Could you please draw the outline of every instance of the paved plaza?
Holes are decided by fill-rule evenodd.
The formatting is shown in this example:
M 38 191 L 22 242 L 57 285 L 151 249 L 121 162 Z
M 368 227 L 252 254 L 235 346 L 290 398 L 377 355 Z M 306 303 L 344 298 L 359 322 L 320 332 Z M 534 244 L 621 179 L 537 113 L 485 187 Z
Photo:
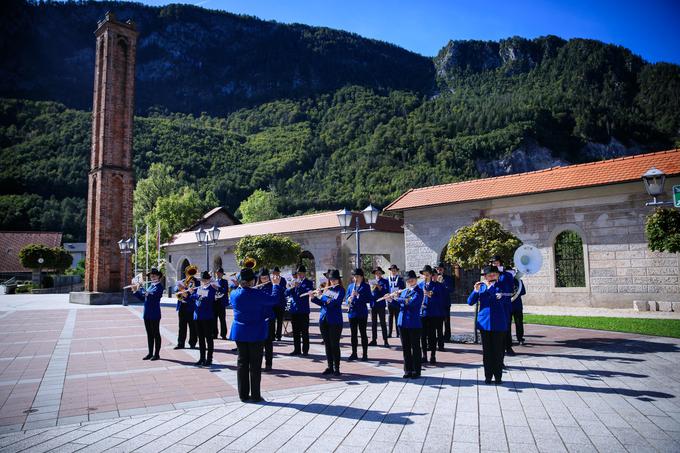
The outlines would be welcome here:
M 233 342 L 217 340 L 213 368 L 194 368 L 198 350 L 173 350 L 178 328 L 172 300 L 164 299 L 162 327 L 163 344 L 160 362 L 141 361 L 147 350 L 140 305 L 101 307 L 68 305 L 66 296 L 0 296 L 0 405 L 0 452 L 39 451 L 307 451 L 505 451 L 534 452 L 587 451 L 606 452 L 680 451 L 680 340 L 577 329 L 527 325 L 527 346 L 515 348 L 519 355 L 505 359 L 510 367 L 501 386 L 484 385 L 480 345 L 449 344 L 437 355 L 438 365 L 426 365 L 421 380 L 404 380 L 398 338 L 391 339 L 391 347 L 369 347 L 369 362 L 341 362 L 342 377 L 321 376 L 325 363 L 315 312 L 312 316 L 312 345 L 309 357 L 292 357 L 285 354 L 292 350 L 290 337 L 275 344 L 274 371 L 262 375 L 264 404 L 242 404 L 236 393 L 236 355 Z M 454 330 L 459 333 L 471 331 L 472 316 L 467 307 L 455 307 Z M 346 327 L 342 344 L 343 358 L 349 355 L 349 335 Z

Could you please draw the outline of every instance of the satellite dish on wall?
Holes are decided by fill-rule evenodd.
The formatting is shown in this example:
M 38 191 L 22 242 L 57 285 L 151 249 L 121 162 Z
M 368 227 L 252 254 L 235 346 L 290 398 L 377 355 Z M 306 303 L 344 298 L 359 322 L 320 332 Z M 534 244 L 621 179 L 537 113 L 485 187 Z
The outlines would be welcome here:
M 515 267 L 521 274 L 530 275 L 539 272 L 542 265 L 542 256 L 540 252 L 536 247 L 529 245 L 522 245 L 515 251 L 514 258 Z

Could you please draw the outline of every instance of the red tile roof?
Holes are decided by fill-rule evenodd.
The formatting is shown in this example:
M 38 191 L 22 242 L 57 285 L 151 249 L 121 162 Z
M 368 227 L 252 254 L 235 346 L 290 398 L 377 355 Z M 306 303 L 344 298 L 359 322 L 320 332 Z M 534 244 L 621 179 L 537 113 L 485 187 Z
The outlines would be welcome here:
M 408 190 L 384 209 L 387 211 L 400 211 L 420 207 L 499 198 L 627 182 L 641 180 L 641 176 L 650 168 L 654 166 L 670 176 L 680 174 L 680 149 L 625 157 L 583 164 L 573 165 L 511 175 L 466 181 Z
M 0 273 L 9 273 L 30 272 L 30 270 L 21 266 L 18 254 L 23 247 L 30 244 L 42 244 L 49 247 L 61 247 L 62 233 L 58 232 L 41 232 L 19 231 L 0 231 Z
M 239 239 L 247 235 L 255 236 L 269 233 L 280 234 L 330 229 L 340 229 L 336 211 L 328 211 L 321 213 L 291 217 L 259 222 L 226 226 L 221 226 L 219 240 L 234 239 Z M 403 233 L 403 221 L 387 216 L 379 216 L 375 228 L 380 231 Z M 184 231 L 175 235 L 169 243 L 164 245 L 174 245 L 196 243 L 195 231 Z M 360 228 L 367 228 L 360 213 L 354 212 L 354 217 L 360 217 Z

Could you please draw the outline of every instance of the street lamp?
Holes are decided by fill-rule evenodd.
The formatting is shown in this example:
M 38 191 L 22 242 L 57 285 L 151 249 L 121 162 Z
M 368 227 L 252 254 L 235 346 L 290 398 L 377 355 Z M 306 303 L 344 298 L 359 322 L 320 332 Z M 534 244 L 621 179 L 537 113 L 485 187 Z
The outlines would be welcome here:
M 210 267 L 209 258 L 209 250 L 210 246 L 215 246 L 219 238 L 220 233 L 220 229 L 213 225 L 211 228 L 205 229 L 201 227 L 195 232 L 197 240 L 199 246 L 206 246 L 206 267 L 205 269 L 209 271 Z
M 119 250 L 123 257 L 124 263 L 124 268 L 123 283 L 127 282 L 128 262 L 128 256 L 132 253 L 135 248 L 134 241 L 132 238 L 129 238 L 125 240 L 122 239 L 118 241 Z M 128 305 L 126 285 L 123 285 L 123 307 Z
M 657 201 L 657 197 L 664 193 L 664 185 L 666 176 L 664 172 L 652 166 L 646 173 L 641 176 L 644 183 L 646 191 L 653 199 L 653 201 L 647 202 L 645 206 L 652 206 L 673 205 L 673 202 L 669 201 Z
M 359 217 L 356 218 L 355 225 L 353 230 L 350 229 L 353 217 L 353 213 L 347 209 L 343 209 L 337 212 L 338 222 L 342 229 L 343 234 L 350 233 L 346 238 L 348 240 L 353 234 L 356 235 L 356 267 L 361 268 L 360 235 L 363 232 L 373 231 L 380 211 L 371 204 L 368 205 L 362 212 L 365 222 L 368 226 L 368 228 L 360 229 L 359 221 Z

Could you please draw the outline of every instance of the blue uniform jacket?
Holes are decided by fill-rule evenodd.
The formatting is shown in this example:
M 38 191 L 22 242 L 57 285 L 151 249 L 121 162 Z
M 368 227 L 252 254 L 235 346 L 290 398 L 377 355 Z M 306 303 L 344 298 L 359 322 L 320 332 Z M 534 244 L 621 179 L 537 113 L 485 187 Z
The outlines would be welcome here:
M 445 293 L 445 287 L 440 283 L 435 281 L 425 282 L 423 281 L 418 284 L 423 291 L 427 289 L 433 291 L 432 297 L 423 296 L 423 301 L 422 305 L 421 316 L 426 317 L 443 317 L 446 315 L 446 311 L 445 307 L 448 307 L 445 301 L 446 294 Z
M 195 311 L 195 302 L 193 297 L 191 297 L 191 294 L 185 293 L 186 295 L 183 300 L 179 299 L 177 301 L 176 307 L 176 311 L 180 311 L 191 314 Z M 193 278 L 195 288 L 200 286 L 200 280 L 194 277 Z
M 495 331 L 508 331 L 508 317 L 505 303 L 502 298 L 497 297 L 498 293 L 504 292 L 497 283 L 488 288 L 484 282 L 480 287 L 479 291 L 472 291 L 468 298 L 467 302 L 470 306 L 479 303 L 479 307 L 477 321 L 477 326 L 480 330 Z
M 287 282 L 285 278 L 281 277 L 280 286 L 281 288 L 279 292 L 279 303 L 278 305 L 284 310 L 287 304 L 286 291 Z
M 223 295 L 218 299 L 217 299 L 220 304 L 222 308 L 226 308 L 228 300 L 229 288 L 229 283 L 226 279 L 222 278 L 220 278 L 219 280 L 218 278 L 219 291 L 217 291 Z
M 161 313 L 160 302 L 164 289 L 163 285 L 160 283 L 153 284 L 147 289 L 140 287 L 133 295 L 139 299 L 139 300 L 144 302 L 143 317 L 144 320 L 161 320 Z
M 301 294 L 304 294 L 314 289 L 313 283 L 308 279 L 305 278 L 297 287 L 290 288 L 285 291 L 285 295 L 291 297 L 292 301 L 290 309 L 290 314 L 310 314 L 309 296 L 300 297 Z
M 357 318 L 368 318 L 368 304 L 370 304 L 372 300 L 371 290 L 369 284 L 364 281 L 359 286 L 357 290 L 358 296 L 350 302 L 351 296 L 355 286 L 355 283 L 351 283 L 348 288 L 346 294 L 346 302 L 349 308 L 348 313 L 348 319 Z
M 273 285 L 271 281 L 266 284 L 258 289 L 264 293 L 268 296 L 271 296 L 273 291 Z M 272 318 L 274 316 L 273 307 L 275 306 L 272 306 L 267 308 L 266 313 L 268 319 Z
M 399 289 L 405 289 L 406 287 L 405 282 L 402 276 L 398 274 L 395 278 L 390 274 L 387 279 L 388 281 L 389 292 L 391 293 Z M 396 298 L 390 301 L 390 307 L 395 308 L 399 308 L 399 304 Z
M 512 303 L 512 308 L 511 312 L 513 313 L 517 313 L 522 312 L 523 308 L 522 296 L 526 294 L 526 285 L 524 281 L 522 281 L 522 288 L 518 297 Z
M 230 295 L 230 302 L 233 308 L 234 319 L 232 323 L 231 331 L 229 335 L 229 339 L 234 341 L 253 342 L 264 341 L 268 335 L 268 315 L 271 311 L 272 307 L 279 302 L 279 293 L 282 288 L 278 285 L 272 287 L 272 293 L 268 294 L 258 289 L 240 287 L 232 291 Z
M 514 291 L 515 280 L 513 274 L 507 271 L 504 271 L 499 274 L 499 278 L 496 283 L 504 294 L 502 300 L 504 303 L 504 307 L 509 321 L 510 316 L 512 312 L 512 306 L 511 295 Z
M 321 307 L 319 321 L 325 321 L 331 325 L 343 325 L 342 308 L 342 302 L 345 297 L 345 288 L 338 286 L 328 290 L 318 298 L 313 298 L 311 301 L 315 304 Z
M 213 304 L 215 300 L 216 290 L 212 285 L 208 285 L 207 288 L 200 288 L 192 294 L 196 307 L 194 311 L 193 320 L 210 320 L 214 319 Z M 203 296 L 199 296 L 199 289 L 207 290 L 207 295 Z
M 455 288 L 455 281 L 452 276 L 448 275 L 444 275 L 442 284 L 445 288 L 445 302 L 450 306 L 453 300 L 453 295 Z
M 400 297 L 393 299 L 399 304 L 400 308 L 397 324 L 400 328 L 422 328 L 422 323 L 420 313 L 423 300 L 423 293 L 421 287 L 417 285 L 411 289 L 404 289 L 399 296 Z
M 389 284 L 386 278 L 380 278 L 376 287 L 372 291 L 372 295 L 371 308 L 374 310 L 384 310 L 386 307 L 386 300 L 378 301 L 378 299 L 389 293 Z

